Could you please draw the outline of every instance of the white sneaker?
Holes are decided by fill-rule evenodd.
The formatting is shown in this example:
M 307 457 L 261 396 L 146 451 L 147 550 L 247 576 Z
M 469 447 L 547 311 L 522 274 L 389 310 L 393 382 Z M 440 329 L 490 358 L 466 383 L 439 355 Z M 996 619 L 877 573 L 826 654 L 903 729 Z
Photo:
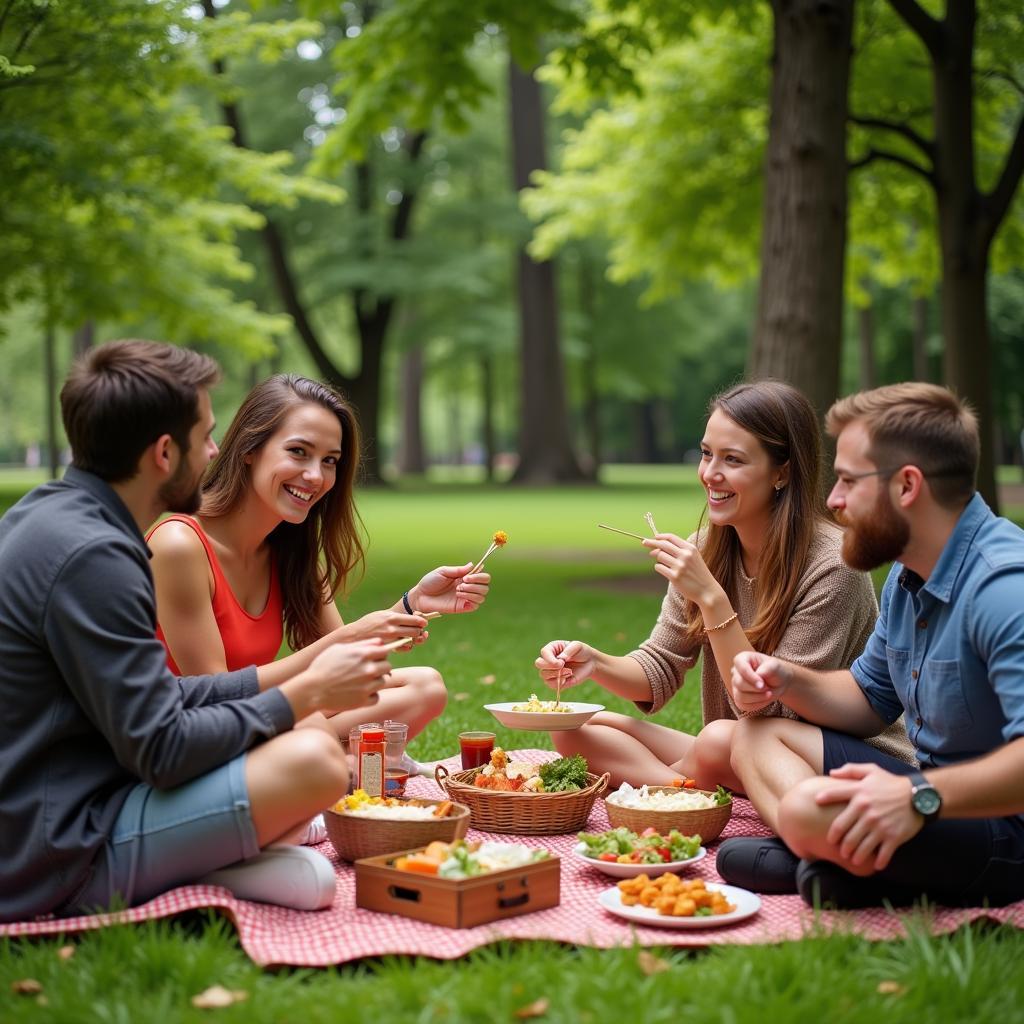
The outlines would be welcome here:
M 210 873 L 197 881 L 201 884 L 219 885 L 228 889 L 238 898 L 277 905 L 300 910 L 316 910 L 328 907 L 333 903 L 335 892 L 335 874 L 332 864 L 326 857 L 306 847 L 290 845 L 275 845 L 264 849 L 256 856 Z
M 299 845 L 309 846 L 316 845 L 325 841 L 328 837 L 323 815 L 321 814 L 313 818 L 308 824 L 305 832 L 299 840 Z

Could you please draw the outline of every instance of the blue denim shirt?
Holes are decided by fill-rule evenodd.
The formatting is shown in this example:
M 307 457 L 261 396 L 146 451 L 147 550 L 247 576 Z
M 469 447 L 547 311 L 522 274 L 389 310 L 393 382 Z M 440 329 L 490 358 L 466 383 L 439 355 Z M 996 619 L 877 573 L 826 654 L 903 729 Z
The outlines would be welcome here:
M 905 710 L 908 735 L 923 766 L 941 766 L 981 756 L 1024 734 L 1024 532 L 1006 519 L 996 517 L 978 494 L 969 501 L 927 581 L 896 562 L 882 590 L 879 619 L 862 655 L 850 667 L 873 709 L 890 724 Z

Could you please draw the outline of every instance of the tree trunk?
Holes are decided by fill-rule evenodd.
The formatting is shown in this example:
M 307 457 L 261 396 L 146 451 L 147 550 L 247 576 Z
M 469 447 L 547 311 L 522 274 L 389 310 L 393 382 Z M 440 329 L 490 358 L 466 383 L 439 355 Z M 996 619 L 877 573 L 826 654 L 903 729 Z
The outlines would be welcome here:
M 45 425 L 48 466 L 51 478 L 57 479 L 59 471 L 59 456 L 57 434 L 57 393 L 58 385 L 56 365 L 56 333 L 52 318 L 48 311 L 44 340 L 44 385 L 46 389 L 45 400 Z
M 635 414 L 635 461 L 645 464 L 657 464 L 664 461 L 659 438 L 657 409 L 655 400 L 649 399 L 634 404 Z
M 553 262 L 536 263 L 522 247 L 518 254 L 517 292 L 519 309 L 521 363 L 520 390 L 519 462 L 511 482 L 536 484 L 583 480 L 583 475 L 572 449 L 568 420 L 564 368 L 559 346 L 557 294 Z M 532 172 L 545 168 L 544 124 L 540 87 L 532 74 L 523 72 L 509 59 L 509 99 L 515 188 L 519 191 L 529 186 Z
M 971 404 L 978 416 L 981 436 L 978 489 L 993 509 L 998 509 L 995 473 L 991 369 L 992 357 L 986 306 L 986 283 L 990 240 L 995 231 L 984 213 L 984 204 L 977 188 L 974 169 L 973 66 L 975 7 L 973 0 L 954 0 L 942 25 L 942 42 L 933 55 L 935 181 L 942 269 L 940 306 L 944 342 L 943 381 Z
M 400 368 L 400 386 L 399 391 L 401 407 L 399 411 L 401 428 L 401 438 L 397 460 L 398 471 L 403 474 L 424 474 L 427 466 L 422 433 L 422 390 L 424 361 L 422 348 L 418 346 L 408 350 L 402 357 Z
M 859 354 L 859 383 L 861 391 L 875 388 L 877 379 L 875 355 L 875 319 L 873 306 L 870 302 L 866 306 L 858 307 L 857 311 Z
M 926 296 L 918 296 L 913 301 L 913 331 L 912 335 L 913 367 L 914 380 L 927 381 L 931 379 L 929 364 L 928 347 L 930 312 L 930 299 Z
M 838 394 L 839 362 L 841 344 L 847 197 L 846 128 L 853 0 L 771 0 L 774 17 L 774 45 L 770 124 L 765 167 L 761 275 L 753 344 L 747 370 L 752 378 L 771 376 L 790 381 L 806 394 L 819 411 L 824 411 Z
M 495 474 L 496 448 L 494 418 L 494 380 L 493 357 L 488 353 L 483 353 L 480 360 L 480 370 L 483 459 L 486 482 L 493 482 Z
M 95 326 L 93 320 L 87 320 L 72 334 L 72 358 L 76 359 L 83 355 L 94 344 L 95 336 Z
M 583 363 L 582 382 L 585 432 L 591 464 L 586 468 L 591 479 L 597 480 L 602 460 L 602 444 L 600 414 L 600 400 L 598 388 L 598 358 L 595 327 L 596 315 L 594 292 L 593 267 L 585 254 L 581 254 L 579 265 L 579 286 L 580 308 L 586 327 L 586 355 Z

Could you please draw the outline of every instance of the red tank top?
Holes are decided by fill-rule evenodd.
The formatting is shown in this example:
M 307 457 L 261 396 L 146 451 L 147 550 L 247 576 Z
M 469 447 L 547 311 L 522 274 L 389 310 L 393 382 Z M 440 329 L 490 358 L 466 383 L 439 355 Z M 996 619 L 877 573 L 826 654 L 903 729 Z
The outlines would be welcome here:
M 152 528 L 146 535 L 147 542 L 156 530 L 166 522 L 173 521 L 182 523 L 194 530 L 204 547 L 214 579 L 212 606 L 225 651 L 227 670 L 232 671 L 251 665 L 262 665 L 274 660 L 281 646 L 283 635 L 283 603 L 275 558 L 271 558 L 270 588 L 266 605 L 260 615 L 252 616 L 239 604 L 224 575 L 209 539 L 195 519 L 184 515 L 171 515 Z M 168 666 L 175 675 L 182 675 L 168 649 Z M 165 636 L 158 623 L 157 636 L 167 649 Z

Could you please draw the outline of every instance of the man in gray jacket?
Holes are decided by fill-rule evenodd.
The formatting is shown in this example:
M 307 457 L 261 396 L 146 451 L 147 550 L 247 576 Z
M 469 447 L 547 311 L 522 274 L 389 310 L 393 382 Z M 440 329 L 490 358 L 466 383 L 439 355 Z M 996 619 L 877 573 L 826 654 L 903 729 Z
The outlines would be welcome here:
M 280 686 L 270 688 L 255 667 L 209 676 L 176 678 L 167 668 L 165 650 L 156 638 L 155 600 L 143 530 L 164 511 L 192 512 L 199 506 L 199 479 L 216 450 L 209 390 L 219 375 L 213 360 L 188 350 L 152 342 L 124 341 L 93 348 L 75 365 L 61 393 L 62 413 L 74 460 L 63 479 L 34 489 L 0 520 L 0 831 L 0 920 L 79 913 L 117 903 L 137 904 L 176 885 L 199 880 L 225 884 L 238 895 L 312 910 L 333 900 L 335 878 L 329 861 L 310 849 L 286 844 L 297 828 L 346 792 L 348 777 L 342 749 L 329 730 L 317 728 L 315 711 L 373 704 L 390 666 L 378 641 L 334 645 Z

